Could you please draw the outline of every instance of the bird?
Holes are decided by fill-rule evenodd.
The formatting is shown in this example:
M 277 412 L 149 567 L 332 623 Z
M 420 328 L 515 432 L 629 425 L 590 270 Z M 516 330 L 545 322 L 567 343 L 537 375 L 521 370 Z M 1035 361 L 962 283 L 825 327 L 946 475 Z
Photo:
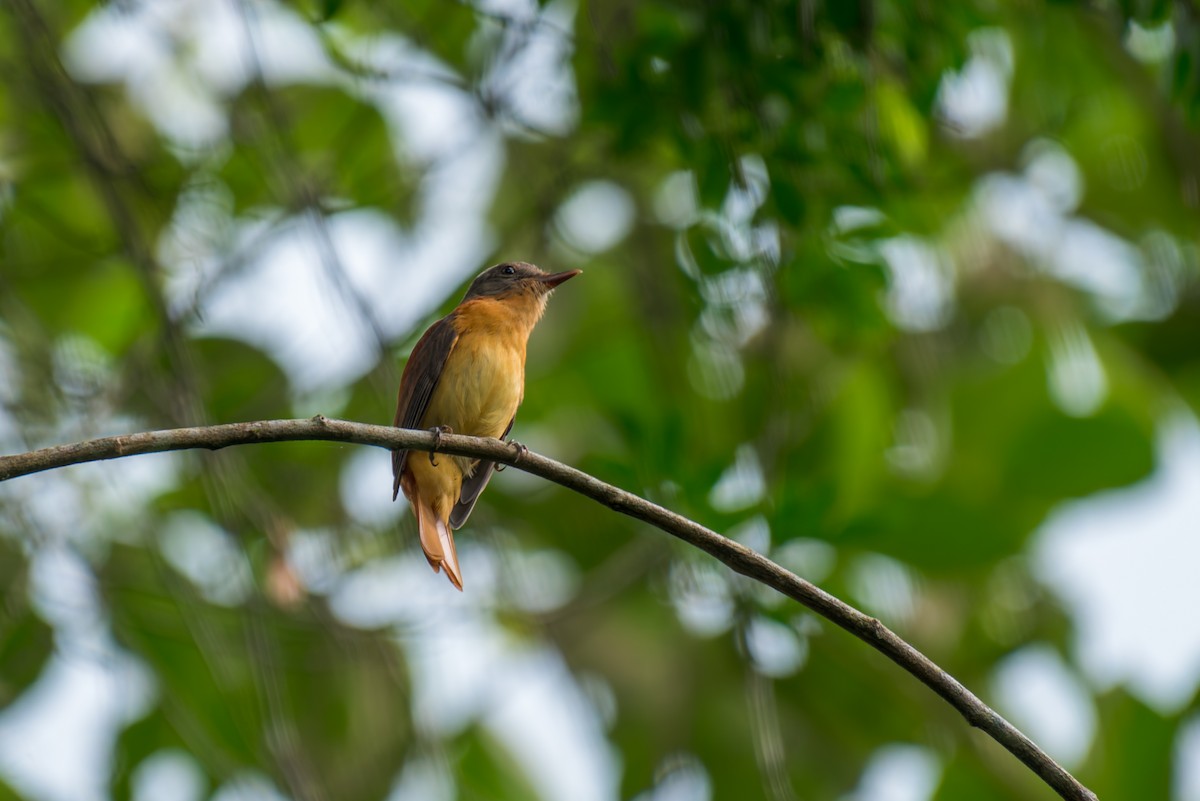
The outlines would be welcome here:
M 401 375 L 394 427 L 431 429 L 438 435 L 449 433 L 504 439 L 509 435 L 524 394 L 524 373 L 527 343 L 532 330 L 543 315 L 552 290 L 582 272 L 578 269 L 549 274 L 533 264 L 513 261 L 495 265 L 478 274 L 455 309 L 429 327 L 415 345 Z M 416 457 L 406 450 L 394 450 L 392 456 L 394 502 L 402 489 L 416 519 L 422 549 L 435 574 L 443 569 L 452 585 L 462 592 L 463 584 L 452 532 L 463 526 L 495 469 L 494 462 L 460 456 Z

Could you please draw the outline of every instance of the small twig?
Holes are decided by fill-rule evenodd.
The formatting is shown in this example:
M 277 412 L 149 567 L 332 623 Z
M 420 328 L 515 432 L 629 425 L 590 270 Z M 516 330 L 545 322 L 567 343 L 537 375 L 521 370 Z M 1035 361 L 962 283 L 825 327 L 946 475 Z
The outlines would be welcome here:
M 1096 796 L 1044 752 L 1036 744 L 937 665 L 881 623 L 752 550 L 670 510 L 608 484 L 584 472 L 531 451 L 518 454 L 511 445 L 501 440 L 396 428 L 330 419 L 319 415 L 311 419 L 261 421 L 130 434 L 53 447 L 0 458 L 0 481 L 69 465 L 147 453 L 199 448 L 214 450 L 241 444 L 309 440 L 340 441 L 393 449 L 405 449 L 473 457 L 509 465 L 578 492 L 618 512 L 650 524 L 714 556 L 736 572 L 775 589 L 863 640 L 921 681 L 951 705 L 967 720 L 1011 752 L 1063 798 L 1072 801 L 1096 801 Z

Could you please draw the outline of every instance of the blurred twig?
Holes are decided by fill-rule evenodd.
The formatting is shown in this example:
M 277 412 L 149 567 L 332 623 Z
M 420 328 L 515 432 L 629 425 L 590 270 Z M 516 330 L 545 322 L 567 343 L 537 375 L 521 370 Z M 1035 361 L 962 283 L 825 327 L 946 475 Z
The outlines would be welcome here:
M 748 639 L 748 617 L 743 604 L 736 630 L 737 643 L 744 665 L 746 702 L 751 723 L 755 754 L 762 780 L 764 793 L 770 801 L 798 801 L 787 772 L 786 758 L 773 681 L 758 669 L 751 654 Z
M 767 797 L 773 801 L 796 801 L 797 797 L 788 777 L 783 739 L 773 681 L 748 665 L 746 669 L 746 697 L 753 728 L 755 752 Z
M 752 550 L 674 512 L 554 460 L 495 439 L 450 435 L 329 419 L 319 415 L 308 420 L 273 420 L 137 433 L 58 446 L 0 458 L 0 481 L 69 465 L 147 453 L 199 448 L 213 450 L 244 444 L 307 440 L 349 442 L 391 449 L 405 449 L 470 456 L 510 465 L 578 492 L 618 512 L 650 524 L 714 556 L 736 572 L 781 592 L 866 642 L 932 689 L 967 720 L 1012 753 L 1063 798 L 1073 801 L 1096 801 L 1096 796 L 1027 737 L 944 670 L 881 623 Z
M 135 269 L 159 323 L 162 346 L 176 369 L 172 371 L 169 404 L 172 419 L 181 422 L 195 422 L 203 419 L 195 371 L 181 326 L 171 315 L 162 288 L 164 272 L 153 251 L 153 246 L 139 219 L 137 208 L 121 189 L 120 180 L 138 180 L 138 172 L 124 153 L 91 96 L 69 75 L 58 56 L 56 43 L 49 24 L 31 0 L 12 0 L 7 7 L 18 28 L 26 62 L 39 88 L 39 95 L 57 118 L 79 152 L 88 177 L 105 208 L 121 241 L 123 249 Z
M 129 184 L 139 182 L 139 169 L 126 154 L 92 94 L 69 74 L 59 57 L 52 23 L 33 0 L 13 0 L 0 8 L 8 11 L 16 23 L 28 68 L 39 91 L 38 97 L 56 117 L 79 153 L 87 177 L 108 214 L 119 239 L 121 249 L 133 266 L 158 323 L 158 347 L 171 365 L 160 388 L 158 372 L 146 369 L 138 386 L 158 400 L 171 424 L 195 424 L 205 422 L 203 375 L 180 319 L 171 313 L 164 290 L 165 270 L 154 250 L 153 233 L 144 222 L 145 201 L 162 202 L 143 186 L 141 196 L 129 190 Z M 205 471 L 206 489 L 220 508 L 241 505 L 252 508 L 260 520 L 272 516 L 260 494 L 249 490 L 254 486 L 240 460 L 225 458 L 219 470 Z
M 333 239 L 326 214 L 321 202 L 321 194 L 312 178 L 303 170 L 291 140 L 291 124 L 266 82 L 258 45 L 257 19 L 253 7 L 243 0 L 237 6 L 245 35 L 246 47 L 244 52 L 253 85 L 259 94 L 277 144 L 274 161 L 276 180 L 287 189 L 289 203 L 300 205 L 314 237 L 319 261 L 327 277 L 344 300 L 352 306 L 369 327 L 378 358 L 388 353 L 388 338 L 373 306 L 354 284 L 347 271 Z

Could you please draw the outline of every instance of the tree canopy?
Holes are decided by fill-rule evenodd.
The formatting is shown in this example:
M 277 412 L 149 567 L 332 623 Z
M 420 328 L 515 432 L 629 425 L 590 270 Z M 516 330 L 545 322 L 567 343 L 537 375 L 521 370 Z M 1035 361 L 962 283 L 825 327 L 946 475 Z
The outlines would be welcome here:
M 532 340 L 516 440 L 735 538 L 878 617 L 1018 723 L 1032 702 L 1030 734 L 1102 798 L 1200 799 L 1199 661 L 1171 700 L 1098 676 L 1080 645 L 1083 622 L 1045 533 L 1079 499 L 1156 480 L 1172 442 L 1189 438 L 1200 401 L 1200 10 L 1194 2 L 927 2 L 920 0 L 547 3 L 341 0 L 7 1 L 0 10 L 0 442 L 4 453 L 134 430 L 316 415 L 390 423 L 402 364 L 416 340 L 486 265 L 513 258 L 585 273 L 557 291 Z M 0 798 L 280 798 L 305 800 L 842 798 L 1021 799 L 1053 797 L 1036 778 L 893 664 L 789 602 L 639 524 L 514 470 L 495 477 L 459 539 L 466 593 L 428 572 L 404 504 L 392 504 L 386 452 L 307 441 L 80 466 L 0 484 Z M 80 742 L 68 769 L 34 752 L 36 720 Z M 103 700 L 61 711 L 82 680 Z M 1044 727 L 1046 708 L 1076 732 Z

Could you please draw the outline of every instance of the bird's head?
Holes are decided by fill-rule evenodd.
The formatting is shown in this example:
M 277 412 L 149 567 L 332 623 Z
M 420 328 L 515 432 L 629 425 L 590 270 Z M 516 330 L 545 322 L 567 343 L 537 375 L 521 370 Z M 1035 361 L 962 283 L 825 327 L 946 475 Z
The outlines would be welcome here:
M 476 277 L 465 296 L 464 301 L 480 298 L 492 298 L 500 300 L 508 300 L 527 299 L 544 301 L 545 297 L 557 286 L 580 273 L 578 269 L 555 273 L 546 273 L 533 264 L 522 262 L 506 262 L 489 268 Z

